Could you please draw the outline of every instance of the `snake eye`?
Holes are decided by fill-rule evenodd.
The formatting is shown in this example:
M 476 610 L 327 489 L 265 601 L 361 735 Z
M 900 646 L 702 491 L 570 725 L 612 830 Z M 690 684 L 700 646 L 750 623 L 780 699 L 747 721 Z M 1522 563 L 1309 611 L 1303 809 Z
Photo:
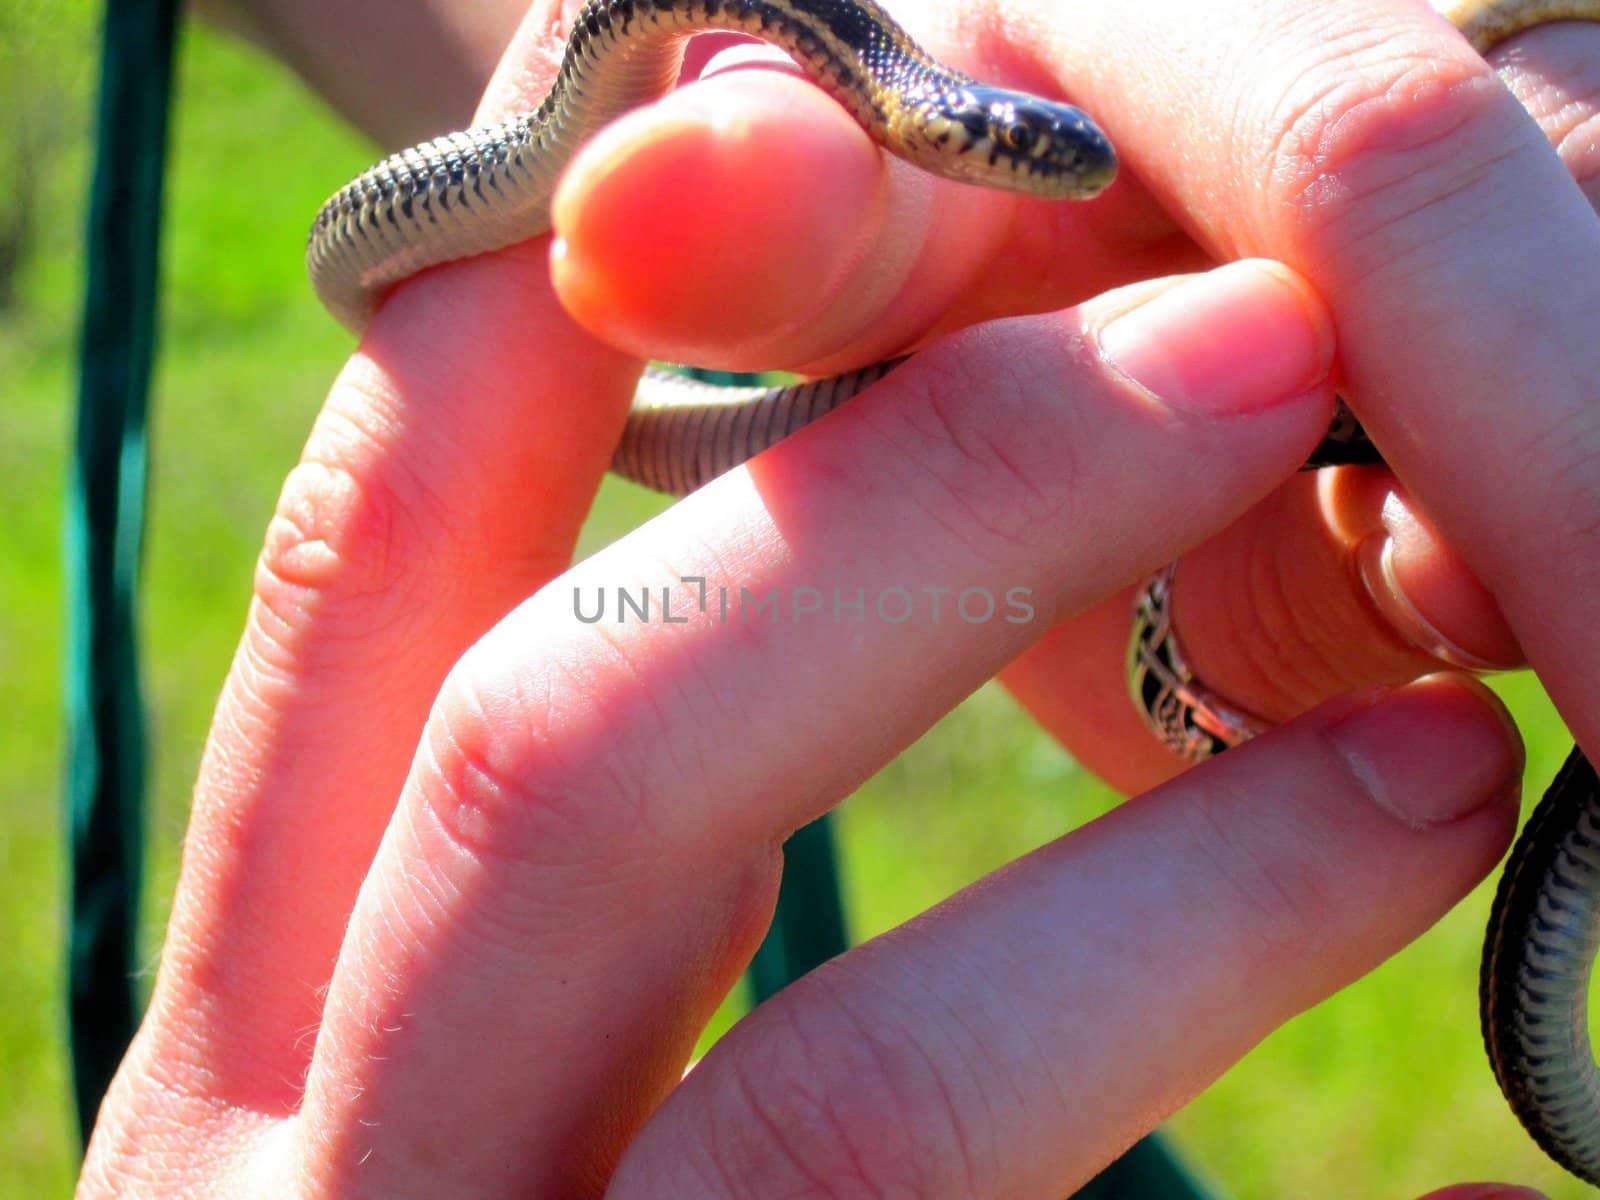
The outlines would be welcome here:
M 1006 147 L 1012 151 L 1021 154 L 1026 154 L 1033 148 L 1037 135 L 1031 126 L 1022 122 L 1012 122 L 1004 127 L 1001 133 L 1001 138 Z

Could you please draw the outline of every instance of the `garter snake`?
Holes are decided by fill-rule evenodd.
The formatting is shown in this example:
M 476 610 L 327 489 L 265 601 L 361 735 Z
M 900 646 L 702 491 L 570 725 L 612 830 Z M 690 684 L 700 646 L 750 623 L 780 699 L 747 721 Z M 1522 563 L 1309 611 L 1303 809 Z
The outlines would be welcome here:
M 917 46 L 874 0 L 588 0 L 576 18 L 557 80 L 537 110 L 495 125 L 447 135 L 386 158 L 335 194 L 317 215 L 307 254 L 316 292 L 338 320 L 359 331 L 388 287 L 428 266 L 499 248 L 546 232 L 555 183 L 577 149 L 603 125 L 674 86 L 686 37 L 710 29 L 754 35 L 783 49 L 887 150 L 938 176 L 1052 198 L 1089 199 L 1111 182 L 1118 164 L 1110 142 L 1086 114 L 1068 104 L 981 84 L 940 64 Z M 1479 991 L 1484 1038 L 1497 1079 L 1521 1122 L 1556 1162 L 1600 1187 L 1600 1085 L 1587 1025 L 1587 988 L 1600 940 L 1600 780 L 1576 748 L 1519 837 L 1498 889 L 1486 941 Z M 871 383 L 895 364 L 887 363 L 845 376 L 787 388 L 716 391 L 653 370 L 644 376 L 614 468 L 648 486 L 681 494 L 750 457 Z M 1438 6 L 1481 52 L 1533 25 L 1565 19 L 1600 21 L 1600 0 L 1438 0 Z M 1343 412 L 1312 464 L 1382 460 Z

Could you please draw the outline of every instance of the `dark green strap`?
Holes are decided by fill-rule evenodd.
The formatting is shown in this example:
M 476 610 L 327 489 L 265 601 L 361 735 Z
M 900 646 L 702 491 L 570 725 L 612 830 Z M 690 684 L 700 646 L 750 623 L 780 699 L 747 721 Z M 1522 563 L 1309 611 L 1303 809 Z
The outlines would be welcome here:
M 1219 1194 L 1202 1183 L 1184 1163 L 1161 1134 L 1155 1133 L 1142 1140 L 1077 1193 L 1073 1200 L 1219 1200 Z
M 849 946 L 837 873 L 835 849 L 830 818 L 825 817 L 794 834 L 784 847 L 784 872 L 773 924 L 749 968 L 749 984 L 753 1002 L 758 1004 Z
M 145 752 L 135 632 L 135 607 L 142 539 L 147 462 L 146 411 L 156 327 L 157 253 L 177 5 L 174 0 L 111 0 L 105 15 L 96 158 L 88 227 L 88 274 L 82 337 L 77 431 L 66 521 L 67 586 L 70 604 L 67 661 L 68 754 L 66 785 L 72 867 L 69 992 L 73 1078 L 80 1129 L 86 1141 L 103 1094 L 133 1035 L 141 1005 L 136 986 Z

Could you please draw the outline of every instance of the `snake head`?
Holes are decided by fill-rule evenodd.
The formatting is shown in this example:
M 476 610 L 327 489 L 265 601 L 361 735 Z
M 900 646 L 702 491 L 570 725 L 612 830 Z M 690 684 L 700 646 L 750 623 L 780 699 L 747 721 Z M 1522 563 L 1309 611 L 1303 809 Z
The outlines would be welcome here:
M 1118 160 L 1108 138 L 1085 112 L 1071 105 L 1045 99 L 1029 93 L 979 85 L 969 85 L 940 94 L 925 106 L 922 133 L 931 153 L 917 156 L 923 166 L 947 177 L 1051 198 L 1088 199 L 1100 193 L 1114 178 Z

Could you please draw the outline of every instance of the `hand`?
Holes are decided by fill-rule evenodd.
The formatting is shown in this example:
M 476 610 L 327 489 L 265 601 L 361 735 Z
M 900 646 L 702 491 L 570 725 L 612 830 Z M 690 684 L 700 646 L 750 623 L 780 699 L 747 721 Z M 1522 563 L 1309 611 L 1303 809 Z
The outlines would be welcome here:
M 565 247 L 555 273 L 568 309 L 617 346 L 711 366 L 831 371 L 900 351 L 983 316 L 1048 309 L 1120 283 L 1256 253 L 1291 263 L 1306 274 L 1335 312 L 1345 387 L 1404 481 L 1373 471 L 1300 476 L 1181 564 L 1175 606 L 1184 645 L 1202 680 L 1241 707 L 1277 722 L 1350 687 L 1410 678 L 1439 666 L 1430 625 L 1463 661 L 1513 667 L 1526 651 L 1581 741 L 1600 751 L 1600 670 L 1592 532 L 1597 522 L 1594 313 L 1600 309 L 1600 223 L 1533 123 L 1453 30 L 1415 0 L 1344 5 L 1258 0 L 1106 6 L 1087 0 L 1028 5 L 990 0 L 932 0 L 896 10 L 935 53 L 988 79 L 1066 93 L 1094 113 L 1121 149 L 1124 179 L 1091 205 L 1051 205 L 938 183 L 873 153 L 851 121 L 780 68 L 726 70 L 613 128 L 574 168 L 558 211 Z M 1005 676 L 1023 700 L 1081 759 L 1125 790 L 1138 791 L 1178 769 L 1126 704 L 1122 665 L 1130 604 L 1126 592 L 1063 624 Z M 1495 56 L 1580 180 L 1594 180 L 1594 116 L 1600 105 L 1600 28 L 1569 24 L 1527 33 Z M 1387 540 L 1399 591 L 1375 570 Z M 1169 486 L 1172 508 L 1190 497 Z
M 1502 715 L 1474 685 L 1451 678 L 1340 702 L 1131 806 L 784 993 L 675 1088 L 695 1033 L 753 949 L 771 905 L 779 844 L 1026 644 L 1035 631 L 998 621 L 961 637 L 921 616 L 896 630 L 842 637 L 830 623 L 586 626 L 572 617 L 572 588 L 666 587 L 697 574 L 741 588 L 884 589 L 906 580 L 1028 588 L 1043 619 L 1083 607 L 1240 513 L 1302 455 L 1328 417 L 1330 333 L 1317 297 L 1283 268 L 1241 265 L 1169 293 L 1154 285 L 1061 315 L 984 327 L 945 343 L 848 410 L 559 579 L 630 392 L 634 365 L 577 332 L 548 295 L 540 245 L 432 272 L 394 296 L 331 396 L 269 534 L 250 618 L 202 771 L 179 897 L 149 1017 L 102 1113 L 81 1193 L 370 1195 L 594 1194 L 613 1176 L 616 1195 L 774 1191 L 802 1168 L 812 1179 L 909 1181 L 928 1193 L 1067 1191 L 1291 1012 L 1362 972 L 1425 927 L 1494 862 L 1509 835 L 1519 755 Z M 1158 314 L 1110 365 L 1088 350 L 1117 314 Z M 1217 371 L 1249 346 L 1260 371 Z
M 1331 328 L 1317 299 L 1283 267 L 1244 262 L 1175 286 L 1145 285 L 1059 315 L 985 326 L 933 350 L 847 410 L 555 580 L 629 387 L 625 365 L 585 345 L 528 275 L 480 261 L 433 273 L 387 305 L 328 403 L 267 540 L 252 613 L 205 759 L 172 927 L 148 1018 L 103 1110 L 80 1195 L 733 1196 L 911 1189 L 922 1195 L 1063 1195 L 1284 1019 L 1372 966 L 1436 919 L 1499 856 L 1514 822 L 1521 755 L 1503 712 L 1480 686 L 1455 676 L 1343 698 L 1021 862 L 908 927 L 846 955 L 763 1007 L 678 1085 L 696 1035 L 749 957 L 770 913 L 783 838 L 830 805 L 1030 640 L 1029 623 L 904 621 L 728 620 L 702 614 L 685 576 L 763 597 L 945 586 L 1025 595 L 1040 618 L 1081 607 L 1241 510 L 1316 440 L 1330 409 Z M 682 623 L 580 621 L 573 597 L 675 588 Z M 1189 489 L 1194 503 L 1163 521 L 1164 492 L 1122 486 L 1136 464 Z M 973 373 L 994 378 L 1027 347 L 1036 370 L 976 397 Z M 1232 369 L 1246 346 L 1258 369 Z

